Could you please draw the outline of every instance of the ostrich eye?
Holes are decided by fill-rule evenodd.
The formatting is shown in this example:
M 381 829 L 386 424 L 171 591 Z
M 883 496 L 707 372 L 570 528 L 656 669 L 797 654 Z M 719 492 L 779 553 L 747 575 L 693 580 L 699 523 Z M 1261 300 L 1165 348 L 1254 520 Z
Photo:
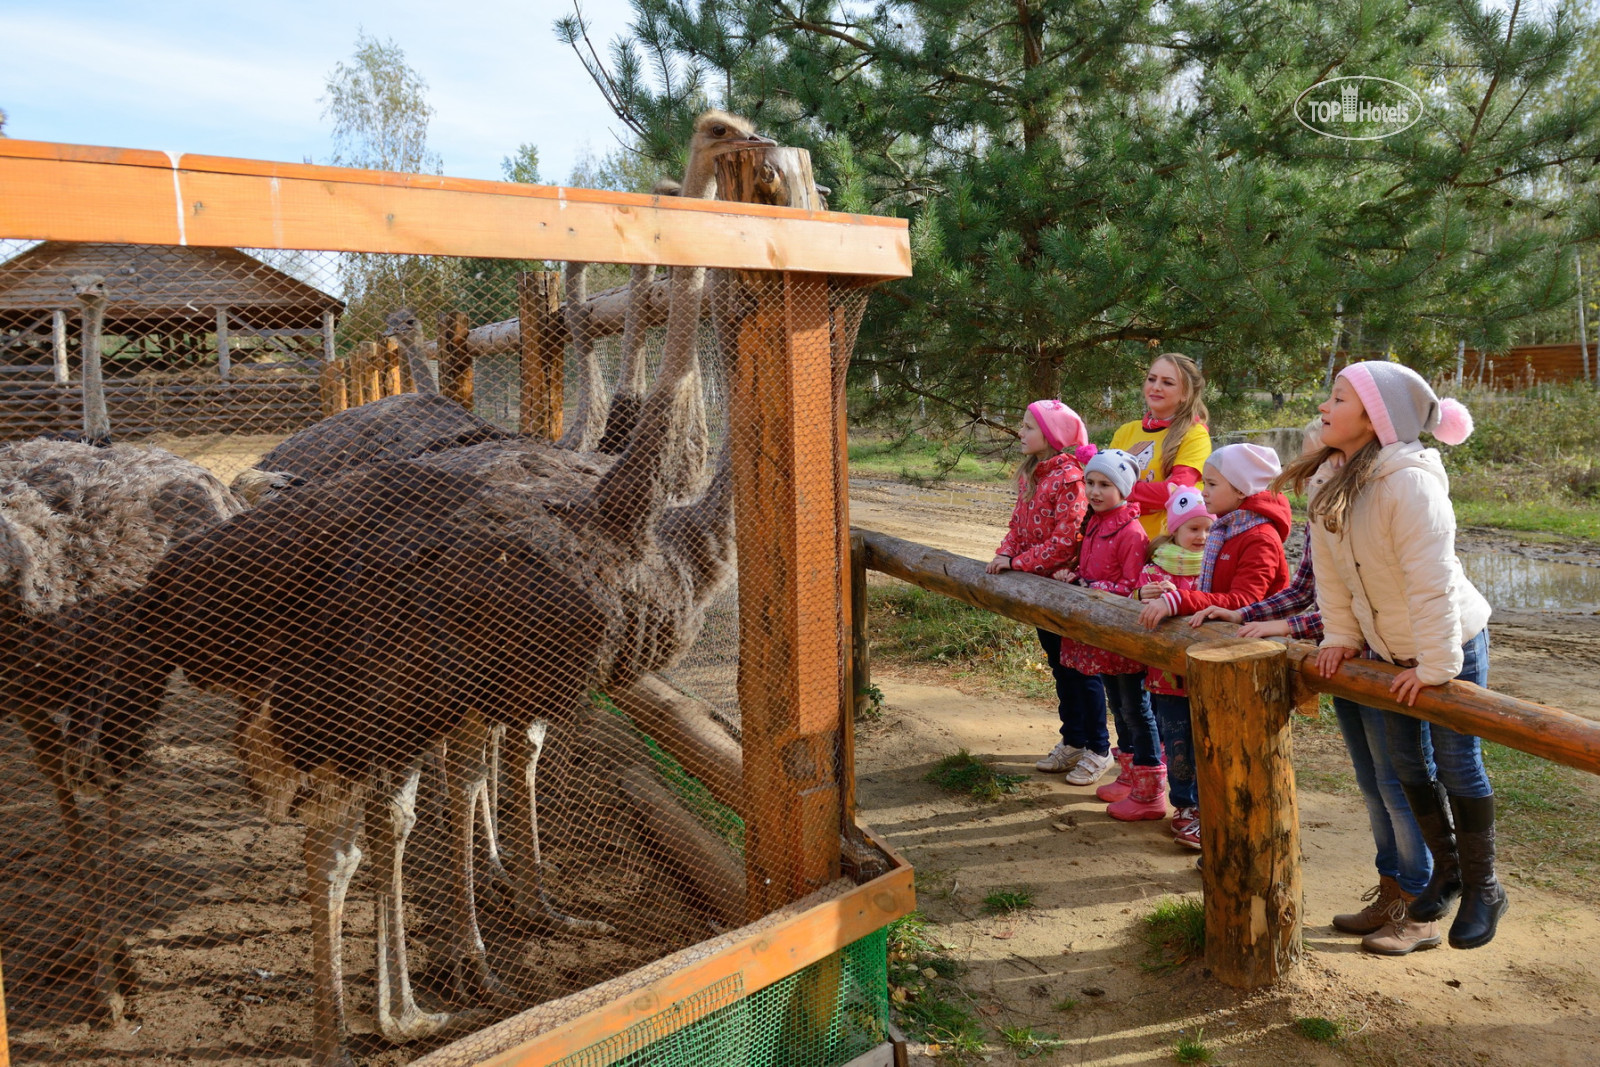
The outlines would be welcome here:
M 727 127 L 721 124 L 717 124 L 712 127 L 712 132 L 714 136 L 721 137 L 727 135 Z

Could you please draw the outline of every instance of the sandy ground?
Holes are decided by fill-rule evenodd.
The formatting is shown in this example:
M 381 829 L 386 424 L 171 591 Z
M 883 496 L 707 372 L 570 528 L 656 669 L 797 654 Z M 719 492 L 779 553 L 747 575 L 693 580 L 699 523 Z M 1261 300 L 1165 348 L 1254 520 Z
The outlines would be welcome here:
M 1594 682 L 1600 667 L 1600 616 L 1586 611 L 1543 612 L 1511 610 L 1498 603 L 1491 621 L 1491 689 L 1600 720 L 1600 691 Z M 980 559 L 991 558 L 1004 533 L 1011 506 L 1010 492 L 997 487 L 953 485 L 922 489 L 890 481 L 854 478 L 851 484 L 851 524 Z M 1600 577 L 1600 545 L 1581 542 L 1551 542 L 1488 529 L 1469 528 L 1458 535 L 1458 552 L 1517 556 L 1532 562 L 1585 567 Z M 1291 550 L 1298 550 L 1299 534 L 1291 538 Z
M 1107 818 L 1091 791 L 1033 771 L 1031 763 L 1055 741 L 1052 706 L 1010 697 L 982 697 L 880 673 L 873 678 L 887 696 L 885 716 L 859 733 L 858 768 L 862 816 L 917 867 L 920 905 L 969 972 L 959 980 L 973 1011 L 990 1031 L 987 1061 L 1004 1064 L 1019 1058 L 996 1039 L 999 1028 L 1030 1026 L 1063 1042 L 1035 1062 L 1069 1064 L 1170 1063 L 1177 1037 L 1199 1033 L 1223 1064 L 1572 1065 L 1596 1063 L 1600 1028 L 1600 962 L 1594 951 L 1600 920 L 1582 901 L 1525 886 L 1514 871 L 1506 872 L 1514 903 L 1494 943 L 1473 953 L 1441 948 L 1394 960 L 1370 956 L 1326 924 L 1333 913 L 1357 908 L 1359 893 L 1375 881 L 1364 810 L 1356 798 L 1299 790 L 1306 909 L 1305 962 L 1293 978 L 1272 993 L 1240 994 L 1208 980 L 1201 962 L 1164 976 L 1141 969 L 1140 920 L 1161 897 L 1199 893 L 1193 853 L 1173 845 L 1163 823 L 1121 824 Z M 1030 776 L 1024 795 L 987 806 L 952 796 L 921 780 L 933 763 L 961 747 L 994 758 L 998 770 Z M 1037 907 L 1004 918 L 987 915 L 980 902 L 996 888 L 1030 888 Z M 1308 1041 L 1293 1026 L 1299 1016 L 1336 1020 L 1353 1035 L 1334 1048 Z M 1337 740 L 1312 735 L 1306 745 L 1336 759 Z M 1068 1012 L 1052 1008 L 1065 998 L 1078 1001 Z

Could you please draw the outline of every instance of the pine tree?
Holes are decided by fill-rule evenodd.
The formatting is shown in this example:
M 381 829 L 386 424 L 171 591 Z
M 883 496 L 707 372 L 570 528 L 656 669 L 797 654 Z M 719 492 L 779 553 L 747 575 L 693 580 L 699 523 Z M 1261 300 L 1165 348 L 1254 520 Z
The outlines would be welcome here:
M 1147 0 L 885 0 L 867 9 L 821 0 L 634 0 L 633 38 L 614 43 L 609 67 L 589 48 L 589 70 L 647 149 L 665 154 L 707 93 L 787 143 L 808 147 L 837 207 L 909 218 L 916 276 L 882 287 L 857 345 L 857 373 L 877 373 L 888 408 L 921 395 L 950 422 L 1009 422 L 1027 399 L 1061 393 L 1083 400 L 1131 381 L 1152 352 L 1174 348 L 1202 359 L 1210 378 L 1227 390 L 1316 380 L 1337 321 L 1361 324 L 1363 338 L 1425 369 L 1454 356 L 1456 338 L 1490 348 L 1506 344 L 1514 324 L 1571 298 L 1571 247 L 1600 235 L 1594 200 L 1550 196 L 1552 174 L 1583 182 L 1600 157 L 1600 107 L 1557 89 L 1577 50 L 1579 24 L 1565 8 L 1536 20 L 1516 1 L 1508 11 L 1433 0 L 1334 0 L 1324 3 L 1159 3 Z M 1413 86 L 1427 103 L 1421 122 L 1381 141 L 1337 141 L 1302 126 L 1295 107 L 1307 90 L 1357 73 Z M 641 55 L 676 74 L 672 86 L 647 79 Z M 583 49 L 582 22 L 566 20 L 561 37 Z

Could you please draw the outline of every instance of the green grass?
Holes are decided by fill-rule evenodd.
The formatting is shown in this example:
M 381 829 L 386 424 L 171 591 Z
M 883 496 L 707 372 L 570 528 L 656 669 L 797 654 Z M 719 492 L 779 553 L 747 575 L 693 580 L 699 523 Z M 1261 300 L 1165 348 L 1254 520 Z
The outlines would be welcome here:
M 978 1054 L 984 1052 L 984 1030 L 976 1018 L 962 1007 L 943 998 L 926 996 L 904 1006 L 901 1013 L 911 1037 L 939 1044 L 943 1050 L 958 1054 Z
M 1049 697 L 1055 691 L 1033 628 L 957 600 L 910 585 L 899 585 L 868 588 L 869 629 L 873 656 L 890 663 L 935 664 L 952 668 L 956 677 L 979 677 L 1032 697 Z
M 1017 454 L 981 455 L 969 441 L 938 442 L 916 434 L 884 440 L 856 439 L 848 444 L 848 459 L 851 472 L 871 477 L 891 478 L 919 485 L 951 480 L 970 482 L 1009 482 L 1021 457 Z
M 1205 934 L 1203 903 L 1197 896 L 1163 899 L 1144 920 L 1143 934 L 1147 950 L 1145 959 L 1140 966 L 1148 972 L 1162 974 L 1171 972 L 1204 955 Z
M 1080 1003 L 1079 999 L 1068 997 L 1058 1001 L 1052 1005 L 1052 1010 L 1059 1012 L 1069 1012 L 1075 1009 Z
M 1455 499 L 1454 504 L 1458 523 L 1464 526 L 1480 526 L 1553 535 L 1569 539 L 1600 539 L 1600 507 L 1554 500 L 1524 502 L 1472 499 Z
M 1600 792 L 1578 772 L 1526 753 L 1489 742 L 1483 742 L 1484 761 L 1497 798 L 1497 846 L 1501 869 L 1512 870 L 1533 883 L 1577 893 L 1591 900 L 1600 899 L 1600 840 L 1591 831 L 1600 815 Z
M 1326 1044 L 1335 1044 L 1343 1036 L 1343 1027 L 1340 1023 L 1321 1017 L 1297 1017 L 1294 1022 L 1300 1034 L 1310 1040 Z
M 1210 1063 L 1215 1059 L 1215 1052 L 1203 1043 L 1203 1028 L 1192 1038 L 1182 1035 L 1176 1043 L 1174 1049 L 1174 1057 L 1177 1062 L 1185 1064 Z
M 1063 1042 L 1053 1035 L 1038 1033 L 1030 1026 L 1008 1028 L 1000 1028 L 998 1032 L 1004 1044 L 1014 1052 L 1019 1060 L 1038 1056 L 1062 1046 Z
M 997 890 L 986 895 L 982 903 L 985 910 L 992 914 L 1009 914 L 1034 907 L 1032 891 L 1025 887 L 1016 887 L 1009 889 Z
M 1020 792 L 1020 784 L 1028 780 L 1028 776 L 996 772 L 993 767 L 962 749 L 955 754 L 945 757 L 924 776 L 925 780 L 953 792 L 970 796 L 982 801 L 993 802 L 1005 795 Z

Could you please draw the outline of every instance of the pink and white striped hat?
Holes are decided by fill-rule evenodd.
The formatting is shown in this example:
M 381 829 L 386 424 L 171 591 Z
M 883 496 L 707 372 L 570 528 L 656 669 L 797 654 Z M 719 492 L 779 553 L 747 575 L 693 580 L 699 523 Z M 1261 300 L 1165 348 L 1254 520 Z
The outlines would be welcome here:
M 1382 361 L 1365 361 L 1348 365 L 1340 374 L 1356 391 L 1377 434 L 1380 445 L 1417 441 L 1422 432 L 1429 432 L 1446 445 L 1461 444 L 1473 431 L 1473 420 L 1467 408 L 1455 399 L 1440 399 L 1419 373 L 1401 364 Z

